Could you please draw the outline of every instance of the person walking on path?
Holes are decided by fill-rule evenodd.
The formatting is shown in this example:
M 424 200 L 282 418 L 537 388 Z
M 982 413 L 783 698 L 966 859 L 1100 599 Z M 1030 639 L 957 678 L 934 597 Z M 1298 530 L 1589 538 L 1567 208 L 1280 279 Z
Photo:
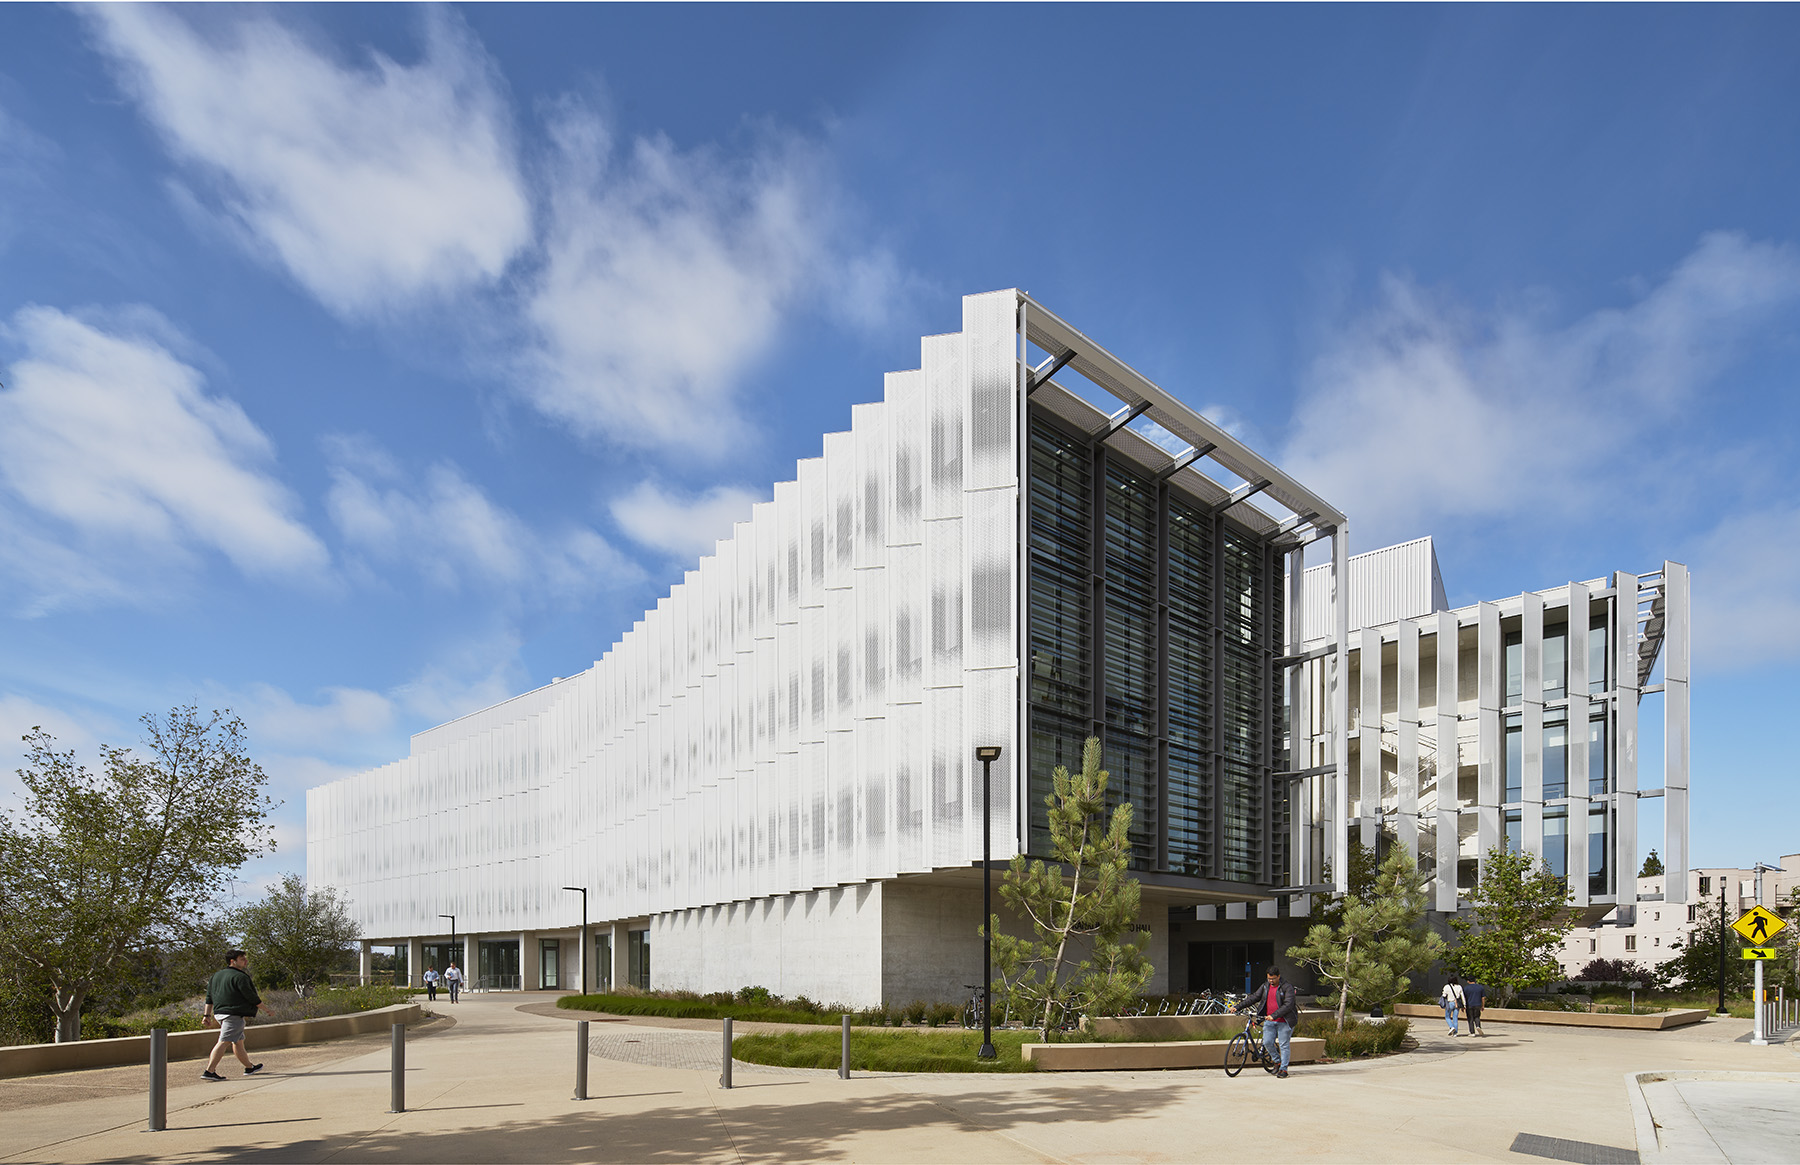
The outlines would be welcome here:
M 210 978 L 206 992 L 203 1024 L 207 1027 L 217 1026 L 221 1033 L 201 1077 L 212 1082 L 226 1079 L 216 1071 L 228 1048 L 243 1066 L 245 1075 L 256 1073 L 264 1067 L 262 1063 L 252 1063 L 246 1052 L 245 1027 L 247 1019 L 266 1009 L 247 970 L 247 956 L 243 950 L 232 949 L 224 955 L 225 966 Z
M 1440 995 L 1440 1001 L 1443 1007 L 1449 1036 L 1460 1036 L 1458 1028 L 1458 1013 L 1465 1003 L 1465 995 L 1456 975 L 1451 974 Z
M 455 962 L 451 961 L 443 974 L 443 978 L 448 989 L 451 1003 L 456 1003 L 463 983 L 463 975 Z
M 1468 1023 L 1471 1036 L 1481 1036 L 1485 1034 L 1481 1027 L 1481 1015 L 1485 994 L 1485 987 L 1473 979 L 1460 984 L 1464 998 L 1464 1010 Z
M 1270 966 L 1267 972 L 1265 985 L 1234 1008 L 1237 1013 L 1252 1012 L 1264 1021 L 1263 1040 L 1265 1050 L 1271 1059 L 1279 1057 L 1278 1078 L 1287 1078 L 1290 1059 L 1292 1033 L 1298 1017 L 1298 988 L 1284 981 L 1278 967 Z
M 427 993 L 429 1002 L 435 1002 L 439 978 L 437 971 L 433 968 L 428 967 L 423 974 L 423 978 Z

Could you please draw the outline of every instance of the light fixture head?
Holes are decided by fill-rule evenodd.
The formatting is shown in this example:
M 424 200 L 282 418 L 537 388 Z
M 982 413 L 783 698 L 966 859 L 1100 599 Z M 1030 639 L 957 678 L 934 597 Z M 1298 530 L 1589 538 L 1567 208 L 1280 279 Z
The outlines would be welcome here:
M 1000 746 L 981 746 L 976 749 L 977 759 L 985 763 L 994 761 L 998 759 L 1002 751 Z

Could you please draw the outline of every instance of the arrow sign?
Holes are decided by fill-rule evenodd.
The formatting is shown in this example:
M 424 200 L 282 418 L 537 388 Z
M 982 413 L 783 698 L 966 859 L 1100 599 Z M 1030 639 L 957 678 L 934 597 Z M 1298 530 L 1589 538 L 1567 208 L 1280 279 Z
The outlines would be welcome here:
M 1768 960 L 1773 960 L 1777 958 L 1777 948 L 1761 948 L 1747 947 L 1741 949 L 1741 960 L 1745 961 Z
M 1755 944 L 1767 943 L 1787 927 L 1786 922 L 1760 905 L 1753 907 L 1731 924 L 1732 928 L 1748 942 Z

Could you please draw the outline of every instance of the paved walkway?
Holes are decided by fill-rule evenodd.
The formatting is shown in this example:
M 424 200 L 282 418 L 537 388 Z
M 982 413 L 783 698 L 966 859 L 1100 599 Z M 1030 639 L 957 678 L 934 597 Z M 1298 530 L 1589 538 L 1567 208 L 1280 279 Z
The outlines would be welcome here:
M 568 1018 L 520 1011 L 517 994 L 470 997 L 447 1011 L 458 1022 L 420 1033 L 408 1046 L 408 1113 L 388 1114 L 388 1052 L 380 1037 L 266 1053 L 267 1074 L 211 1086 L 196 1080 L 197 1062 L 172 1065 L 168 1132 L 144 1133 L 144 1096 L 125 1087 L 138 1068 L 0 1082 L 0 1161 L 734 1161 L 782 1158 L 872 1161 L 1190 1161 L 1274 1158 L 1343 1161 L 1530 1161 L 1514 1145 L 1569 1160 L 1630 1161 L 1637 1143 L 1626 1074 L 1652 1070 L 1793 1072 L 1800 1062 L 1788 1047 L 1751 1048 L 1747 1021 L 1717 1020 L 1663 1034 L 1540 1028 L 1453 1040 L 1421 1020 L 1418 1051 L 1381 1061 L 1299 1068 L 1284 1082 L 1257 1073 L 1230 1080 L 1217 1071 L 1081 1074 L 861 1076 L 845 1083 L 829 1073 L 786 1074 L 745 1066 L 731 1092 L 717 1085 L 717 1029 L 665 1028 L 648 1021 L 593 1025 L 590 1039 L 608 1058 L 592 1061 L 589 1102 L 570 1100 L 575 1049 Z M 1739 1125 L 1744 1096 L 1684 1086 L 1674 1092 L 1702 1126 Z M 1756 1101 L 1781 1145 L 1800 1144 L 1797 1106 L 1778 1086 Z M 1726 1136 L 1720 1159 L 1755 1161 L 1765 1143 Z

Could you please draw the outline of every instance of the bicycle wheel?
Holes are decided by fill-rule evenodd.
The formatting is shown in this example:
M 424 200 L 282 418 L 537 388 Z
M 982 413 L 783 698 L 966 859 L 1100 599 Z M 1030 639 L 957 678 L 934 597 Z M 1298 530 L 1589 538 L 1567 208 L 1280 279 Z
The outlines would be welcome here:
M 1240 1032 L 1230 1040 L 1224 1058 L 1224 1070 L 1227 1076 L 1235 1078 L 1249 1062 L 1252 1056 L 1250 1041 L 1245 1033 Z

